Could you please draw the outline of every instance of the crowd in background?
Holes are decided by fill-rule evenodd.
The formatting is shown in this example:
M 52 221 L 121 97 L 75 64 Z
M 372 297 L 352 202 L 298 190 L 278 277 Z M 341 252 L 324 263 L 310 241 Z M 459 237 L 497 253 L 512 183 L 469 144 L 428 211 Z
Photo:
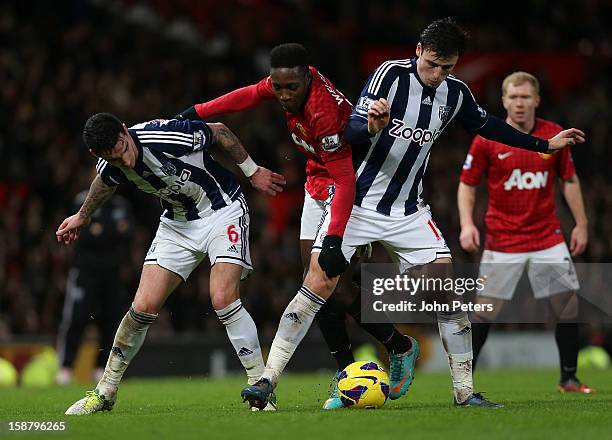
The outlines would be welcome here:
M 128 125 L 152 119 L 170 117 L 192 104 L 254 82 L 266 75 L 268 51 L 278 42 L 299 41 L 309 49 L 313 62 L 351 101 L 356 98 L 368 74 L 359 67 L 364 48 L 391 47 L 404 49 L 406 58 L 413 56 L 420 30 L 433 19 L 454 14 L 473 34 L 469 51 L 572 52 L 584 57 L 587 70 L 584 82 L 559 94 L 550 94 L 544 82 L 539 114 L 563 125 L 580 127 L 587 133 L 588 143 L 573 150 L 589 217 L 590 245 L 580 261 L 609 262 L 612 258 L 612 180 L 610 176 L 609 123 L 612 119 L 612 32 L 604 21 L 611 11 L 604 1 L 585 0 L 579 8 L 571 1 L 546 2 L 534 0 L 529 8 L 491 8 L 483 1 L 279 1 L 251 0 L 219 2 L 209 0 L 84 2 L 75 0 L 40 8 L 30 2 L 2 2 L 0 12 L 0 339 L 15 335 L 55 334 L 60 319 L 67 272 L 71 263 L 71 249 L 57 243 L 54 231 L 69 211 L 75 194 L 89 186 L 96 161 L 82 146 L 81 129 L 88 116 L 99 111 L 112 111 Z M 304 160 L 292 145 L 276 102 L 259 109 L 221 119 L 238 135 L 257 162 L 285 175 L 289 183 L 284 193 L 275 199 L 255 193 L 242 178 L 251 212 L 251 252 L 256 271 L 242 286 L 244 300 L 260 328 L 273 332 L 280 313 L 294 293 L 303 272 L 299 258 L 299 218 L 301 210 Z M 426 174 L 424 195 L 457 261 L 478 261 L 459 249 L 455 193 L 459 174 L 471 137 L 455 127 L 437 141 Z M 219 325 L 208 298 L 208 264 L 204 264 L 171 297 L 153 332 L 205 330 Z M 151 196 L 128 192 L 138 223 L 128 252 L 115 256 L 123 261 L 122 277 L 131 293 L 136 291 L 141 267 L 161 210 Z M 493 114 L 504 115 L 499 98 L 501 77 L 489 82 L 476 99 Z M 558 206 L 566 232 L 573 225 L 566 206 Z M 487 199 L 479 199 L 477 217 L 481 219 Z

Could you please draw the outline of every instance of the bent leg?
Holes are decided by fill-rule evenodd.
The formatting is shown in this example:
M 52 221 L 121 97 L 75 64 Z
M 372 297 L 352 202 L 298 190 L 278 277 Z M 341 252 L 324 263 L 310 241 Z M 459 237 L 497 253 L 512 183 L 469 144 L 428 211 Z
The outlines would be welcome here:
M 324 306 L 326 300 L 332 293 L 338 281 L 338 276 L 330 280 L 318 264 L 318 253 L 313 253 L 310 262 L 310 266 L 303 285 L 284 311 L 270 351 L 263 377 L 274 384 L 288 363 L 297 347 L 309 329 L 317 312 Z
M 243 267 L 232 263 L 219 262 L 212 266 L 210 278 L 210 292 L 212 305 L 220 321 L 225 327 L 229 338 L 247 374 L 249 385 L 254 383 L 263 375 L 264 365 L 256 326 L 251 316 L 243 306 L 240 298 L 239 289 L 240 280 Z
M 111 400 L 116 393 L 118 385 L 129 364 L 142 346 L 148 329 L 157 317 L 158 313 L 168 296 L 178 285 L 182 280 L 177 274 L 157 265 L 144 265 L 142 272 L 140 282 L 133 304 L 121 322 L 115 336 L 112 349 L 102 378 L 96 387 L 99 393 Z

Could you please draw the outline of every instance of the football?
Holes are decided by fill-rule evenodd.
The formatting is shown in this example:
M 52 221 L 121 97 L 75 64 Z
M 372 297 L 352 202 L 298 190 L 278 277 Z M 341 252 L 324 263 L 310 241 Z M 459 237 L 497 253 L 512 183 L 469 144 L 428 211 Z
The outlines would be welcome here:
M 340 374 L 338 378 L 338 394 L 346 407 L 361 408 L 378 408 L 384 405 L 389 394 L 389 378 L 385 370 L 376 363 L 372 361 L 359 361 L 351 364 L 344 369 Z

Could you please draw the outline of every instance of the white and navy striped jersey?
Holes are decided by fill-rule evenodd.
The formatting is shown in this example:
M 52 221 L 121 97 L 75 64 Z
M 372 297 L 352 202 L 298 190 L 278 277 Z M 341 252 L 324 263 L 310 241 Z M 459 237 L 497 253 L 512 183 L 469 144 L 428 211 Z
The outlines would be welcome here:
M 421 199 L 423 175 L 427 165 L 432 145 L 451 121 L 457 116 L 467 130 L 474 131 L 486 124 L 488 115 L 476 102 L 467 85 L 451 75 L 435 89 L 424 85 L 419 78 L 416 67 L 416 59 L 386 61 L 375 70 L 368 80 L 358 100 L 350 119 L 367 121 L 367 112 L 372 102 L 380 98 L 386 98 L 391 108 L 389 125 L 371 138 L 366 145 L 353 145 L 353 158 L 357 175 L 356 205 L 375 210 L 389 216 L 405 216 L 415 212 Z
M 212 143 L 212 133 L 207 124 L 201 121 L 179 120 L 154 120 L 135 125 L 128 130 L 137 147 L 139 155 L 134 168 L 117 167 L 99 158 L 96 168 L 105 184 L 113 186 L 124 184 L 132 185 L 144 192 L 158 196 L 164 209 L 161 217 L 181 221 L 189 221 L 208 216 L 214 211 L 229 205 L 241 194 L 241 188 L 231 173 L 214 160 L 207 150 Z

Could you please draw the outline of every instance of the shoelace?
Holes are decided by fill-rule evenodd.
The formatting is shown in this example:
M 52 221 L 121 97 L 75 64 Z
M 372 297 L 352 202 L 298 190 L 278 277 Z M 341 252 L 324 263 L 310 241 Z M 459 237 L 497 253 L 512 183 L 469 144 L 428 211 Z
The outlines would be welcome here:
M 330 397 L 333 398 L 338 397 L 338 373 L 337 371 L 329 385 L 330 393 Z
M 402 360 L 403 358 L 397 355 L 393 355 L 391 359 L 390 371 L 391 375 L 391 381 L 394 382 L 398 381 L 402 378 L 400 376 L 401 374 L 401 366 Z

